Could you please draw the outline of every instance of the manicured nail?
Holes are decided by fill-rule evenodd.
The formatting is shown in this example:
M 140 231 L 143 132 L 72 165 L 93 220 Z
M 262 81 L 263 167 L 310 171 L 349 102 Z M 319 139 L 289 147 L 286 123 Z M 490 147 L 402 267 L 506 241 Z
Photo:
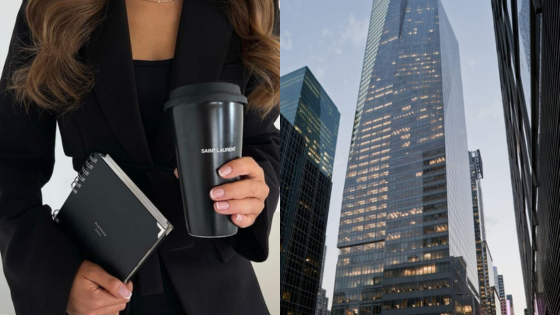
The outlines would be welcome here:
M 219 171 L 220 176 L 225 176 L 229 175 L 232 171 L 232 168 L 229 166 L 224 166 L 226 167 L 222 167 Z
M 210 194 L 212 198 L 218 198 L 224 196 L 225 192 L 223 189 L 217 188 L 219 189 L 212 189 L 210 193 Z
M 242 221 L 242 217 L 239 213 L 238 215 L 237 213 L 236 218 L 235 220 L 238 221 Z
M 220 210 L 225 210 L 229 208 L 229 203 L 227 202 L 217 202 L 216 205 L 219 211 Z
M 132 294 L 128 289 L 126 286 L 122 286 L 119 290 L 119 294 L 124 298 L 129 300 Z

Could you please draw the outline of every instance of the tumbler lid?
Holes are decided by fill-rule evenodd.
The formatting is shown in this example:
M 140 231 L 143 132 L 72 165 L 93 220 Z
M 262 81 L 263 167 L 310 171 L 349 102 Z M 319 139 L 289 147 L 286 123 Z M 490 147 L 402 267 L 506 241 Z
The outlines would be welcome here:
M 236 102 L 246 106 L 247 102 L 247 98 L 241 94 L 240 88 L 237 84 L 225 82 L 208 82 L 206 83 L 201 83 L 186 85 L 174 89 L 170 92 L 169 99 L 164 106 L 164 111 L 181 104 L 196 104 L 204 102 L 218 101 L 225 102 Z

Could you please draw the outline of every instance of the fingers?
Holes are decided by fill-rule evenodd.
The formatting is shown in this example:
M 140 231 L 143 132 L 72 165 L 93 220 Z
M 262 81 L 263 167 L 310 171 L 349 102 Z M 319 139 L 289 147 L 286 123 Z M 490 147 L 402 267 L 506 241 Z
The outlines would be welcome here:
M 122 303 L 120 304 L 111 306 L 94 310 L 92 313 L 92 314 L 99 315 L 119 315 L 119 312 L 125 309 L 127 304 L 126 303 Z
M 252 225 L 256 219 L 256 218 L 262 211 L 264 207 L 264 203 L 260 200 L 255 198 L 247 198 L 242 200 L 234 200 L 215 202 L 214 204 L 214 208 L 218 213 L 226 215 L 228 214 L 231 215 L 231 219 L 234 224 L 242 228 L 248 227 Z M 225 204 L 227 207 L 223 208 Z
M 241 228 L 245 228 L 250 226 L 253 225 L 256 219 L 257 215 L 251 214 L 247 215 L 243 214 L 234 214 L 230 216 L 233 223 Z
M 108 273 L 101 267 L 93 263 L 89 269 L 85 271 L 84 277 L 102 287 L 117 299 L 122 300 L 129 300 L 132 294 L 131 290 L 118 279 L 112 276 Z M 121 303 L 124 301 L 120 301 Z
M 117 314 L 120 310 L 125 308 L 130 299 L 126 299 L 121 297 L 115 297 L 114 293 L 115 289 L 120 289 L 122 282 L 108 274 L 102 267 L 88 260 L 84 260 L 74 280 L 69 298 L 67 312 L 74 315 L 79 314 Z M 133 284 L 130 280 L 125 287 L 127 291 L 132 292 L 133 288 Z M 112 292 L 106 289 L 112 290 Z
M 233 178 L 239 176 L 245 176 L 251 179 L 260 181 L 264 182 L 264 171 L 252 157 L 240 157 L 242 158 L 235 159 L 223 165 L 219 168 L 218 173 L 221 177 L 226 179 Z M 178 170 L 175 168 L 174 173 L 177 178 L 179 177 Z
M 241 214 L 250 215 L 248 214 L 256 215 L 260 213 L 264 207 L 264 203 L 262 200 L 255 198 L 246 198 L 241 200 L 237 200 L 219 201 L 214 203 L 214 208 L 218 213 L 223 214 Z
M 233 178 L 239 176 L 245 176 L 251 179 L 260 181 L 264 183 L 264 172 L 262 168 L 256 162 L 252 157 L 240 157 L 242 158 L 235 159 L 221 166 L 218 171 L 219 175 L 223 178 Z
M 233 199 L 256 198 L 263 200 L 268 196 L 269 191 L 269 187 L 263 182 L 257 181 L 255 180 L 245 179 L 215 187 L 210 191 L 210 197 L 215 201 L 228 200 Z
M 251 157 L 242 157 L 226 163 L 219 168 L 218 173 L 222 178 L 227 179 L 241 177 L 242 179 L 234 182 L 225 184 L 212 188 L 209 193 L 211 199 L 214 200 L 214 210 L 221 214 L 230 215 L 233 223 L 242 228 L 252 225 L 265 206 L 264 201 L 268 196 L 270 189 L 265 181 L 264 169 Z M 176 178 L 180 177 L 176 168 L 174 171 Z
M 116 298 L 113 294 L 101 287 L 97 287 L 99 288 L 95 291 L 94 291 L 91 299 L 86 302 L 86 307 L 91 310 L 104 310 L 104 309 L 128 303 L 131 299 Z M 103 312 L 99 314 L 105 314 L 109 312 Z

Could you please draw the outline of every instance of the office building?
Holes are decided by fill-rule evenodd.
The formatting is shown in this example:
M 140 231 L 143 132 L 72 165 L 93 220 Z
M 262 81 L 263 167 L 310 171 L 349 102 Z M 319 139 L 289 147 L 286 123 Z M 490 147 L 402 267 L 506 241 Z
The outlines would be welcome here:
M 505 299 L 505 289 L 504 284 L 503 275 L 498 275 L 498 281 L 497 286 L 499 289 L 499 293 L 500 299 Z
M 496 287 L 492 287 L 493 291 L 493 296 L 494 296 L 493 300 L 496 303 L 494 308 L 493 309 L 493 315 L 507 315 L 506 313 L 502 311 L 501 302 L 501 300 L 499 296 L 498 288 Z
M 495 287 L 498 297 L 497 295 L 498 300 L 495 301 L 496 308 L 500 310 L 503 315 L 510 315 L 513 308 L 511 300 L 511 295 L 506 296 L 503 275 L 498 274 L 497 267 L 495 266 L 493 267 L 494 273 L 494 279 Z
M 483 178 L 483 165 L 480 150 L 469 151 L 470 171 L 471 177 L 472 199 L 473 214 L 475 233 L 476 249 L 478 273 L 478 278 L 480 290 L 480 302 L 487 315 L 492 314 L 492 302 L 493 296 L 491 287 L 493 284 L 493 270 L 492 259 L 486 237 L 482 188 L 481 181 Z
M 327 296 L 326 295 L 326 290 L 321 288 L 319 293 L 318 295 L 317 304 L 317 308 L 315 314 L 316 315 L 330 315 L 331 313 L 328 309 L 328 303 L 329 301 Z
M 505 300 L 506 309 L 506 313 L 507 315 L 511 315 L 512 308 L 511 307 L 510 300 L 505 299 L 504 302 Z
M 281 99 L 280 103 L 281 113 L 288 122 L 301 134 L 305 137 L 307 144 L 306 152 L 308 159 L 316 164 L 320 171 L 329 178 L 332 178 L 333 167 L 340 119 L 340 113 L 335 105 L 308 67 L 304 67 L 281 77 Z
M 494 285 L 497 289 L 499 293 L 499 280 L 498 275 L 499 277 L 497 266 L 493 266 Z M 503 280 L 502 283 L 503 285 Z
M 514 306 L 513 302 L 512 295 L 507 295 L 506 297 L 509 302 L 510 307 L 511 311 L 511 313 L 507 315 L 514 315 Z
M 497 267 L 494 267 L 495 272 L 495 287 L 498 294 L 498 298 L 499 298 L 498 302 L 496 302 L 496 307 L 499 307 L 502 314 L 506 315 L 505 291 L 503 276 L 504 275 L 499 275 L 497 272 Z
M 281 141 L 281 282 L 281 315 L 315 315 L 324 255 L 326 227 L 329 209 L 332 184 L 332 174 L 340 115 L 336 107 L 308 68 L 305 67 L 281 77 L 281 114 L 280 121 L 282 134 Z
M 326 295 L 326 290 L 322 288 L 323 282 L 324 269 L 325 259 L 327 251 L 327 246 L 325 246 L 323 254 L 323 260 L 321 270 L 320 281 L 319 281 L 321 288 L 318 293 L 317 302 L 316 312 L 315 315 L 330 315 L 330 311 L 328 309 L 329 300 L 327 296 Z
M 480 305 L 468 153 L 458 44 L 441 2 L 437 0 L 380 0 L 373 3 L 344 190 L 337 246 L 339 250 L 332 307 L 332 315 L 371 314 L 473 314 Z
M 518 240 L 524 283 L 528 315 L 541 314 L 560 314 L 560 208 L 560 156 L 557 149 L 560 142 L 560 131 L 558 127 L 560 123 L 560 83 L 558 76 L 560 69 L 560 2 L 556 0 L 491 0 L 492 6 L 505 121 Z

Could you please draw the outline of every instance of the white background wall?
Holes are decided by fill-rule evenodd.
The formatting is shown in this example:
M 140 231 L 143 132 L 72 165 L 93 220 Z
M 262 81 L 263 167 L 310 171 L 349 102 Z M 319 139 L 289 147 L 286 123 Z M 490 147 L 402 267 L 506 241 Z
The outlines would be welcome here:
M 279 218 L 280 213 L 277 208 L 270 237 L 270 255 L 267 261 L 263 263 L 254 263 L 253 265 L 257 274 L 262 290 L 272 315 L 280 315 L 279 287 L 280 279 L 279 230 L 280 223 Z M 58 131 L 57 130 L 56 151 L 56 160 L 54 172 L 52 177 L 43 190 L 43 195 L 44 203 L 49 205 L 54 209 L 60 208 L 70 191 L 70 185 L 76 175 L 71 163 L 71 158 L 64 155 Z M 21 0 L 0 0 L 0 72 L 3 67 L 6 57 L 9 43 L 13 29 L 17 12 L 21 5 Z M 0 315 L 9 314 L 15 314 L 10 296 L 10 292 L 2 271 L 0 274 Z

